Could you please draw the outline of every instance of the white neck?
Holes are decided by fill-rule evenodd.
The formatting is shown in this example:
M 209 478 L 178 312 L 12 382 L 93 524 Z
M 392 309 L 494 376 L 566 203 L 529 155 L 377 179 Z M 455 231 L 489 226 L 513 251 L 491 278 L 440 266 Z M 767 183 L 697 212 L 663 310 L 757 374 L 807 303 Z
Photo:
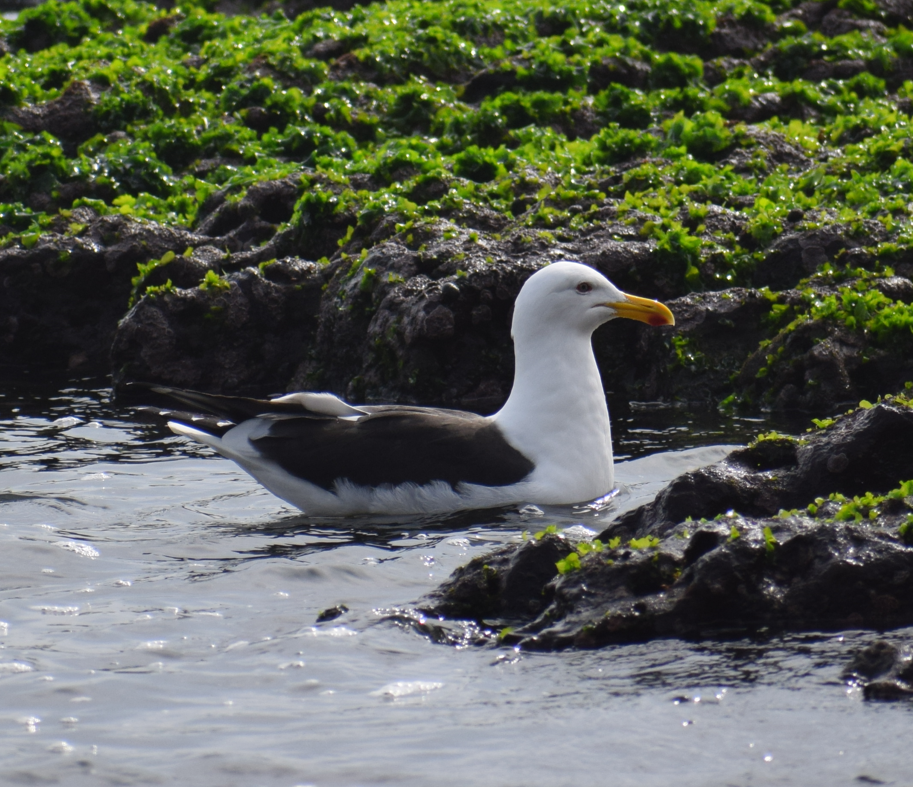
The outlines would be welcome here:
M 539 499 L 545 503 L 568 503 L 585 502 L 604 495 L 614 487 L 613 466 L 609 418 L 601 379 L 592 349 L 591 336 L 581 331 L 552 325 L 547 330 L 515 331 L 516 366 L 513 389 L 503 408 L 492 417 L 512 444 L 537 465 L 531 480 L 536 485 Z

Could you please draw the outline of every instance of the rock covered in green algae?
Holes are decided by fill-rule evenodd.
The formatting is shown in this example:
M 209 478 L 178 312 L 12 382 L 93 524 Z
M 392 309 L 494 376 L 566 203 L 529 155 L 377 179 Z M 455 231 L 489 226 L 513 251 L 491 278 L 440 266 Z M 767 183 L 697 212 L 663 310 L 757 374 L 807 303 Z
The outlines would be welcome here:
M 747 448 L 734 451 L 722 462 L 681 475 L 659 493 L 654 501 L 619 518 L 599 537 L 604 541 L 616 536 L 627 538 L 650 535 L 663 537 L 685 519 L 713 518 L 730 510 L 757 517 L 772 516 L 782 510 L 804 508 L 815 499 L 839 492 L 846 496 L 863 495 L 868 492 L 885 494 L 902 482 L 913 477 L 913 409 L 906 405 L 883 403 L 867 408 L 861 408 L 839 419 L 828 428 L 811 432 L 799 439 L 775 434 L 762 437 Z
M 131 297 L 151 299 L 276 259 L 321 264 L 330 287 L 320 316 L 375 305 L 373 297 L 339 302 L 350 279 L 386 298 L 383 275 L 402 276 L 412 291 L 430 291 L 427 278 L 447 289 L 459 270 L 474 276 L 484 262 L 528 264 L 531 250 L 554 251 L 593 264 L 630 291 L 667 299 L 707 292 L 708 312 L 727 295 L 739 302 L 744 288 L 773 288 L 699 328 L 686 319 L 672 341 L 623 331 L 616 340 L 640 343 L 639 363 L 624 365 L 609 340 L 597 347 L 606 374 L 620 380 L 618 396 L 812 409 L 822 415 L 847 399 L 872 398 L 903 381 L 902 359 L 909 356 L 910 298 L 889 281 L 910 279 L 909 211 L 911 81 L 911 14 L 906 4 L 752 3 L 726 7 L 704 0 L 610 4 L 508 0 L 445 4 L 400 0 L 359 7 L 344 1 L 323 9 L 305 1 L 270 16 L 222 16 L 193 1 L 165 10 L 132 0 L 52 1 L 0 24 L 0 192 L 1 362 L 101 366 Z M 247 375 L 242 369 L 200 376 L 199 385 L 229 391 L 254 379 L 364 392 L 364 397 L 428 401 L 495 401 L 509 378 L 510 347 L 496 308 L 476 302 L 468 322 L 429 296 L 429 337 L 488 370 L 470 384 L 455 382 L 456 368 L 442 368 L 433 348 L 404 351 L 395 316 L 379 320 L 354 343 L 362 317 L 340 320 L 352 341 L 345 354 L 374 370 L 339 364 L 324 341 L 309 345 L 303 359 Z M 108 253 L 86 211 L 103 218 L 134 218 L 155 241 L 114 268 L 86 294 L 64 274 L 28 285 L 18 272 L 46 267 L 51 255 Z M 116 352 L 116 372 L 176 383 L 198 356 L 190 343 L 174 342 L 171 363 L 144 361 L 161 350 L 136 319 Z M 454 267 L 420 266 L 412 278 L 382 266 L 377 253 L 390 241 L 419 256 L 450 235 Z M 46 287 L 55 294 L 51 310 L 35 304 L 32 293 Z M 737 341 L 723 350 L 718 336 L 727 319 Z M 305 308 L 296 334 L 316 336 Z M 213 249 L 182 264 L 186 250 Z M 415 374 L 379 373 L 401 364 Z
M 432 617 L 470 619 L 480 632 L 505 629 L 501 639 L 532 649 L 590 647 L 669 636 L 699 637 L 748 632 L 757 629 L 883 628 L 913 623 L 913 481 L 913 456 L 909 449 L 913 435 L 913 411 L 901 396 L 893 403 L 862 407 L 800 442 L 777 435 L 732 453 L 721 463 L 678 477 L 650 503 L 622 517 L 588 545 L 574 546 L 554 533 L 474 559 L 418 605 L 429 629 Z
M 297 313 L 301 324 L 289 323 L 307 342 L 288 357 L 293 366 L 289 389 L 323 387 L 339 391 L 350 399 L 433 401 L 488 411 L 501 405 L 512 385 L 513 363 L 510 329 L 513 302 L 524 281 L 545 259 L 576 258 L 609 241 L 606 231 L 590 233 L 589 242 L 521 243 L 515 239 L 470 238 L 470 231 L 443 232 L 431 227 L 423 235 L 424 249 L 416 252 L 395 238 L 376 245 L 361 263 L 319 268 L 323 291 L 313 309 Z M 756 290 L 737 288 L 723 292 L 693 293 L 668 302 L 676 315 L 678 330 L 670 342 L 669 331 L 653 331 L 621 320 L 597 332 L 594 342 L 597 360 L 616 400 L 650 401 L 675 398 L 704 405 L 716 403 L 732 389 L 730 379 L 763 335 L 761 320 L 770 310 L 770 300 Z M 192 337 L 206 328 L 184 306 L 193 298 L 205 302 L 204 293 L 177 289 L 141 300 L 120 325 L 112 353 L 119 379 L 165 380 L 187 386 L 186 368 L 192 359 L 198 386 L 221 390 L 228 383 L 218 364 L 208 365 L 197 350 L 182 354 L 179 347 L 199 345 Z M 174 276 L 186 260 L 178 257 L 150 272 L 142 285 L 159 287 Z M 249 252 L 220 259 L 220 270 L 228 270 Z M 276 284 L 293 298 L 297 281 Z M 236 337 L 226 334 L 221 341 L 248 343 L 240 331 Z M 227 274 L 227 283 L 257 274 Z M 631 276 L 620 270 L 614 280 L 630 283 Z M 260 264 L 261 274 L 273 278 L 270 264 Z M 162 348 L 162 332 L 168 333 L 171 350 Z M 309 319 L 317 319 L 316 330 L 305 329 Z

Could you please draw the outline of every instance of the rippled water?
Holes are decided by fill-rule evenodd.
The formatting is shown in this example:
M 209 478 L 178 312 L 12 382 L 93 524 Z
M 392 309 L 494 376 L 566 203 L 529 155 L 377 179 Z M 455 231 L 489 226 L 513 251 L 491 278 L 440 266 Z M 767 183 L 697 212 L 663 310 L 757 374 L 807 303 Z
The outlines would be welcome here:
M 308 520 L 281 504 L 226 461 L 110 406 L 99 381 L 77 381 L 59 391 L 46 381 L 7 386 L 0 402 L 0 778 L 3 784 L 395 785 L 712 785 L 912 783 L 908 738 L 913 705 L 865 703 L 840 680 L 840 671 L 855 650 L 876 638 L 872 633 L 812 634 L 723 642 L 688 643 L 672 640 L 586 652 L 528 654 L 490 647 L 457 649 L 434 644 L 382 618 L 383 611 L 417 599 L 474 555 L 552 522 L 600 527 L 606 516 L 555 508 L 539 516 L 517 512 L 478 513 L 441 519 Z M 720 444 L 744 441 L 760 424 L 640 407 L 616 425 L 622 509 L 641 503 L 677 473 L 721 457 Z M 340 618 L 318 624 L 319 613 L 340 604 L 349 608 Z M 887 635 L 902 643 L 910 630 Z

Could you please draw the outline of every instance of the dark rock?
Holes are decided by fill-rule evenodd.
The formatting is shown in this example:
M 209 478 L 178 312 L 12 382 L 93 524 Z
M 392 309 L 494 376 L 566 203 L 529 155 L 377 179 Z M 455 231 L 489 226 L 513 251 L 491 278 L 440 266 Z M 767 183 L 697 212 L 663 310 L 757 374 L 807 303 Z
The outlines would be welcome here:
M 300 178 L 296 177 L 288 177 L 283 179 L 271 181 L 262 181 L 251 185 L 244 197 L 239 203 L 239 214 L 247 219 L 255 216 L 270 224 L 280 224 L 291 219 L 296 202 L 301 193 Z
M 805 505 L 839 487 L 845 494 L 887 491 L 913 475 L 913 411 L 904 406 L 882 405 L 852 413 L 800 443 L 787 439 L 763 442 L 735 452 L 718 465 L 688 473 L 673 481 L 652 503 L 627 514 L 598 536 L 605 548 L 579 556 L 580 569 L 559 573 L 556 564 L 574 549 L 557 535 L 503 548 L 472 561 L 416 606 L 426 617 L 470 619 L 473 636 L 490 639 L 492 630 L 502 627 L 501 641 L 531 649 L 598 646 L 670 636 L 689 637 L 742 634 L 759 629 L 885 628 L 913 623 L 913 548 L 898 538 L 897 529 L 910 513 L 905 501 L 881 507 L 874 518 L 856 523 L 792 514 L 767 518 L 779 509 Z M 907 658 L 892 670 L 892 680 L 869 684 L 868 697 L 906 695 L 913 670 Z M 855 661 L 849 672 L 870 680 L 898 662 L 893 652 L 884 648 Z
M 355 37 L 349 37 L 338 39 L 326 39 L 319 41 L 314 44 L 305 52 L 304 56 L 326 61 L 333 60 L 347 54 L 361 44 L 361 40 Z
M 0 251 L 0 273 L 7 259 L 42 259 L 71 254 L 94 257 L 117 278 L 120 295 L 107 309 L 86 310 L 85 336 L 60 317 L 68 312 L 59 301 L 37 318 L 18 293 L 26 279 L 7 279 L 4 358 L 11 362 L 103 363 L 119 314 L 129 304 L 138 265 L 174 252 L 172 261 L 145 273 L 137 294 L 147 287 L 197 288 L 210 270 L 222 275 L 276 260 L 333 257 L 324 273 L 318 330 L 311 311 L 303 311 L 295 336 L 308 336 L 308 346 L 286 356 L 296 360 L 280 370 L 206 370 L 195 384 L 229 394 L 232 379 L 248 388 L 254 379 L 270 380 L 274 390 L 318 387 L 361 401 L 407 401 L 492 411 L 502 404 L 512 384 L 513 358 L 510 325 L 513 301 L 526 278 L 549 259 L 577 259 L 600 270 L 625 291 L 667 301 L 678 319 L 676 328 L 659 331 L 629 320 L 616 321 L 596 332 L 593 346 L 612 404 L 662 400 L 714 406 L 736 388 L 743 400 L 776 407 L 831 412 L 838 404 L 896 389 L 913 376 L 913 361 L 868 345 L 866 337 L 828 321 L 806 322 L 758 347 L 771 333 L 764 320 L 773 300 L 755 290 L 739 288 L 674 297 L 687 288 L 681 264 L 658 256 L 656 242 L 642 240 L 638 226 L 620 223 L 608 210 L 605 225 L 549 239 L 527 229 L 499 236 L 441 221 L 399 234 L 397 214 L 383 215 L 346 235 L 351 216 L 275 231 L 292 214 L 301 186 L 295 177 L 253 185 L 239 202 L 217 192 L 204 206 L 198 231 L 174 230 L 120 216 L 98 218 L 77 208 L 69 221 L 88 224 L 78 237 L 46 235 L 33 249 Z M 875 261 L 861 243 L 876 243 L 884 230 L 875 221 L 869 238 L 849 235 L 841 226 L 787 233 L 775 242 L 755 270 L 758 281 L 782 287 L 812 272 L 823 261 L 871 268 Z M 130 356 L 148 346 L 165 347 L 151 335 L 170 320 L 137 322 L 136 314 L 128 321 L 135 338 L 117 344 L 117 377 L 188 386 L 184 342 L 170 344 L 174 357 L 151 362 Z M 713 205 L 702 219 L 706 236 L 744 233 L 745 219 L 741 212 Z M 466 207 L 454 221 L 502 231 L 507 220 L 502 214 Z M 896 301 L 913 302 L 913 284 L 901 275 L 877 280 L 874 285 Z M 263 276 L 281 288 L 299 286 L 276 276 L 282 266 L 268 265 Z M 805 308 L 802 294 L 783 292 L 777 302 Z M 703 276 L 714 276 L 714 258 L 700 261 Z M 230 342 L 234 324 L 224 321 L 220 341 Z M 43 304 L 43 285 L 35 285 L 31 299 Z M 372 249 L 367 259 L 353 261 L 364 246 Z M 791 361 L 770 365 L 768 355 Z M 59 232 L 66 233 L 70 224 L 61 218 Z M 898 258 L 896 269 L 913 268 Z M 177 334 L 191 330 L 184 321 Z
M 761 122 L 784 113 L 784 104 L 779 94 L 774 91 L 753 95 L 747 105 L 741 105 L 732 107 L 729 113 L 729 117 L 735 120 L 740 120 L 750 123 Z
M 99 131 L 98 123 L 93 113 L 99 94 L 88 82 L 76 80 L 69 84 L 61 96 L 42 104 L 9 108 L 3 114 L 3 120 L 20 125 L 23 129 L 34 133 L 47 132 L 61 140 L 71 155 L 74 151 L 77 145 L 87 140 Z
M 836 8 L 837 4 L 836 0 L 827 0 L 824 2 L 816 2 L 816 0 L 807 0 L 777 18 L 780 23 L 793 19 L 799 20 L 811 29 L 817 29 L 821 24 L 827 13 Z
M 731 388 L 731 377 L 742 368 L 746 356 L 754 352 L 764 335 L 763 319 L 770 309 L 770 301 L 756 290 L 734 288 L 720 292 L 693 293 L 667 302 L 676 319 L 676 326 L 672 330 L 650 331 L 626 321 L 618 321 L 596 332 L 594 345 L 606 387 L 623 398 L 641 401 L 676 400 L 697 404 L 715 406 Z
M 901 649 L 883 640 L 878 640 L 857 653 L 843 672 L 843 677 L 848 683 L 862 688 L 864 699 L 875 700 L 888 700 L 907 699 L 913 696 L 913 658 L 908 648 Z
M 717 25 L 710 37 L 710 44 L 711 52 L 716 56 L 749 56 L 765 46 L 770 36 L 770 31 L 760 27 L 742 23 L 727 14 L 717 20 Z
M 275 234 L 275 225 L 288 221 L 292 216 L 300 191 L 299 179 L 291 177 L 279 180 L 258 182 L 250 187 L 242 200 L 228 203 L 225 192 L 218 192 L 201 207 L 201 214 L 205 215 L 197 230 L 200 234 L 219 237 L 226 236 L 234 239 L 233 248 L 239 250 L 269 239 Z
M 476 103 L 487 97 L 499 94 L 504 91 L 513 89 L 517 84 L 518 79 L 516 69 L 499 69 L 497 70 L 484 70 L 474 75 L 462 88 L 462 99 L 468 103 Z
M 272 127 L 278 125 L 281 121 L 281 117 L 259 106 L 252 106 L 246 108 L 241 111 L 241 117 L 245 126 L 261 134 L 266 132 Z
M 182 18 L 178 15 L 168 15 L 170 16 L 161 17 L 152 21 L 148 24 L 146 32 L 142 38 L 147 42 L 154 43 L 163 37 L 169 34 L 173 28 Z
M 589 92 L 595 93 L 605 89 L 612 84 L 619 84 L 629 88 L 642 89 L 646 87 L 649 81 L 651 70 L 651 66 L 640 60 L 622 56 L 604 58 L 599 62 L 590 66 L 588 77 Z
M 181 254 L 176 255 L 170 263 L 157 267 L 146 275 L 143 282 L 144 287 L 153 287 L 165 285 L 169 280 L 176 288 L 192 288 L 200 284 L 209 270 L 220 273 L 227 256 L 223 250 L 213 246 L 202 246 L 192 250 L 189 256 Z
M 579 256 L 580 261 L 597 269 L 623 290 L 635 292 L 644 288 L 649 281 L 653 297 L 660 298 L 674 297 L 679 292 L 674 281 L 667 278 L 656 267 L 656 243 L 652 241 L 619 241 L 605 235 L 594 233 L 581 248 Z
M 876 342 L 867 332 L 853 331 L 839 319 L 808 319 L 791 322 L 767 343 L 750 353 L 734 379 L 735 389 L 744 401 L 766 404 L 776 410 L 801 410 L 818 414 L 833 412 L 864 399 L 875 399 L 884 392 L 901 389 L 907 381 L 913 379 L 913 361 L 905 353 Z M 891 298 L 905 304 L 913 296 L 913 282 L 904 277 L 893 276 L 873 282 L 872 286 Z M 804 309 L 801 295 L 795 291 L 781 291 L 779 302 Z M 833 293 L 836 289 L 825 287 L 819 290 L 823 295 Z
M 772 168 L 785 163 L 796 172 L 800 172 L 812 166 L 812 161 L 800 147 L 788 141 L 784 135 L 756 126 L 748 126 L 745 133 L 762 147 L 767 155 L 768 166 Z
M 873 281 L 873 286 L 883 294 L 892 300 L 908 304 L 913 302 L 913 283 L 907 278 L 899 276 L 892 276 Z
M 454 618 L 471 617 L 488 621 L 510 621 L 537 616 L 548 602 L 543 590 L 556 574 L 555 563 L 564 558 L 574 549 L 565 539 L 546 534 L 542 539 L 529 541 L 521 548 L 506 546 L 490 554 L 474 559 L 464 567 L 456 570 L 447 583 L 446 589 L 436 594 L 435 613 Z
M 855 655 L 850 663 L 843 671 L 843 677 L 848 680 L 859 679 L 870 680 L 885 674 L 893 668 L 900 654 L 899 649 L 882 639 L 866 647 Z
M 266 267 L 262 273 L 257 269 L 247 269 L 227 277 L 226 287 L 180 289 L 142 298 L 122 321 L 114 338 L 111 354 L 116 386 L 131 380 L 163 382 L 187 388 L 255 394 L 283 391 L 296 366 L 305 358 L 314 333 L 325 272 L 316 264 L 288 258 Z
M 355 52 L 349 52 L 340 56 L 332 62 L 329 74 L 330 78 L 338 81 L 342 81 L 348 79 L 361 79 L 367 81 L 376 81 L 378 76 L 374 68 L 370 63 L 361 61 Z
M 138 264 L 161 258 L 169 250 L 180 256 L 186 249 L 212 243 L 213 239 L 120 216 L 95 217 L 90 209 L 80 208 L 73 212 L 72 220 L 89 225 L 77 236 L 47 232 L 32 248 L 11 247 L 0 251 L 0 347 L 0 363 L 106 370 L 113 334 L 128 305 Z M 189 267 L 196 263 L 182 258 L 176 269 L 184 262 Z
M 876 6 L 885 14 L 885 22 L 892 26 L 900 24 L 910 27 L 913 26 L 913 0 L 876 0 Z
M 294 19 L 304 13 L 315 9 L 326 8 L 331 8 L 337 11 L 349 11 L 358 6 L 367 5 L 371 0 L 282 0 L 281 7 L 286 16 L 290 19 Z
M 813 82 L 819 82 L 831 79 L 848 79 L 868 70 L 868 66 L 864 61 L 858 60 L 828 61 L 822 60 L 812 60 L 802 75 L 802 79 Z
M 444 224 L 412 230 L 419 253 L 407 248 L 398 238 L 377 244 L 359 265 L 339 258 L 327 269 L 318 329 L 294 373 L 280 387 L 284 389 L 320 388 L 361 401 L 409 401 L 490 411 L 502 404 L 513 382 L 513 355 L 510 329 L 513 301 L 526 278 L 548 259 L 578 259 L 602 271 L 624 290 L 665 300 L 677 291 L 675 267 L 657 268 L 654 243 L 613 238 L 624 225 L 582 233 L 560 243 L 513 236 L 502 239 L 461 231 L 453 238 Z M 717 293 L 694 294 L 669 302 L 678 320 L 676 331 L 686 344 L 672 338 L 675 334 L 621 319 L 598 331 L 593 339 L 598 361 L 613 401 L 671 399 L 714 405 L 728 393 L 731 378 L 766 335 L 760 323 L 771 307 L 768 299 L 753 290 L 735 289 Z M 205 219 L 200 229 L 219 235 L 235 222 L 238 226 L 218 241 L 228 249 L 201 262 L 200 251 L 155 270 L 148 278 L 148 285 L 163 285 L 169 278 L 178 289 L 196 287 L 209 269 L 224 273 L 296 253 L 303 245 L 292 230 L 246 252 L 238 234 L 250 225 L 241 222 L 248 201 L 255 218 L 266 213 L 257 191 L 240 203 L 226 203 Z M 738 214 L 715 206 L 705 217 L 709 231 L 731 231 L 741 226 Z M 153 371 L 146 364 L 130 365 L 128 355 L 144 342 L 121 345 L 118 356 L 125 370 L 141 370 L 145 381 Z M 295 185 L 287 182 L 279 193 L 292 203 Z M 395 234 L 395 228 L 383 220 L 373 232 Z M 180 386 L 178 378 L 163 377 L 159 381 Z M 168 364 L 154 366 L 164 374 Z
M 883 23 L 876 20 L 860 18 L 854 15 L 851 11 L 841 8 L 833 8 L 822 19 L 818 31 L 829 39 L 855 31 L 867 32 L 877 37 L 883 37 L 887 32 L 887 28 Z
M 212 205 L 204 203 L 200 212 L 206 216 L 200 223 L 197 230 L 200 234 L 217 237 L 229 233 L 242 222 L 238 202 L 227 202 L 225 194 L 217 191 L 212 200 Z
M 733 72 L 744 70 L 751 68 L 750 64 L 745 60 L 731 57 L 721 57 L 704 61 L 704 80 L 711 88 L 729 79 Z
M 803 507 L 814 499 L 838 491 L 846 495 L 862 494 L 867 491 L 885 493 L 913 475 L 913 453 L 909 449 L 913 435 L 913 409 L 901 406 L 879 404 L 869 409 L 860 409 L 840 418 L 832 428 L 809 433 L 802 439 L 763 440 L 748 448 L 735 451 L 723 462 L 682 475 L 662 491 L 653 502 L 621 517 L 602 536 L 664 535 L 686 518 L 711 518 L 733 509 L 750 516 L 771 516 L 781 510 Z
M 350 263 L 334 266 L 320 309 L 319 326 L 310 357 L 294 375 L 291 388 L 321 388 L 340 391 L 353 400 L 439 401 L 481 410 L 501 403 L 509 390 L 513 374 L 512 349 L 509 334 L 513 302 L 523 282 L 538 266 L 532 263 L 518 265 L 467 259 L 458 263 L 445 254 L 450 263 L 440 267 L 435 264 L 441 251 L 432 244 L 424 258 L 393 240 L 374 247 L 359 270 L 352 272 Z
M 349 611 L 348 607 L 344 605 L 338 605 L 322 611 L 318 615 L 316 619 L 317 623 L 327 622 L 337 619 Z
M 833 262 L 840 253 L 866 245 L 874 245 L 886 238 L 883 226 L 878 221 L 865 221 L 865 233 L 861 238 L 851 237 L 848 227 L 841 225 L 829 225 L 808 231 L 784 233 L 771 244 L 764 257 L 758 264 L 753 278 L 756 286 L 767 286 L 774 290 L 784 290 L 794 286 L 810 275 L 824 262 Z
M 883 64 L 878 62 L 871 64 L 870 68 L 873 74 L 885 80 L 888 91 L 894 92 L 901 88 L 904 83 L 913 78 L 913 57 L 904 56 L 890 60 Z
M 561 575 L 554 568 L 551 580 L 543 583 L 545 564 L 524 595 L 507 608 L 499 602 L 498 591 L 506 582 L 484 557 L 474 560 L 416 606 L 429 617 L 466 619 L 493 628 L 513 626 L 500 640 L 528 649 L 587 648 L 670 636 L 692 638 L 741 635 L 763 628 L 806 629 L 905 626 L 913 619 L 913 550 L 878 527 L 819 522 L 801 517 L 778 520 L 756 520 L 734 515 L 722 522 L 678 528 L 655 549 L 618 548 L 591 553 L 580 559 L 580 569 Z M 520 562 L 535 546 L 528 544 L 497 552 L 498 567 Z M 480 592 L 485 566 L 492 573 Z M 524 597 L 530 603 L 529 612 L 523 606 Z

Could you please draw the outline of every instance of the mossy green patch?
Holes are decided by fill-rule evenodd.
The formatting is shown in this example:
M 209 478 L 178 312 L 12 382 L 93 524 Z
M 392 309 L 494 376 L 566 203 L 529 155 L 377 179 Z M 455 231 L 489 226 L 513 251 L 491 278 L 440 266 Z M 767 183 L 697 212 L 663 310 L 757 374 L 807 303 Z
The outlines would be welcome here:
M 829 38 L 778 16 L 794 2 L 640 0 L 622 5 L 570 0 L 559 8 L 545 0 L 469 0 L 431 5 L 413 0 L 393 0 L 341 12 L 319 7 L 290 21 L 280 14 L 228 17 L 210 12 L 211 3 L 182 2 L 168 12 L 135 0 L 95 0 L 76 4 L 52 0 L 0 25 L 11 52 L 0 60 L 0 102 L 21 125 L 4 125 L 0 134 L 0 223 L 7 242 L 26 244 L 59 212 L 79 205 L 194 228 L 203 202 L 218 190 L 239 201 L 253 183 L 292 176 L 302 180 L 302 197 L 289 222 L 301 246 L 330 257 L 351 227 L 358 229 L 356 251 L 386 236 L 373 230 L 391 214 L 402 224 L 490 210 L 519 226 L 560 234 L 605 225 L 607 210 L 657 242 L 659 260 L 678 292 L 751 283 L 758 259 L 787 229 L 787 215 L 800 208 L 815 225 L 873 219 L 886 229 L 875 256 L 884 260 L 913 248 L 908 193 L 913 184 L 910 118 L 898 103 L 913 96 L 913 83 L 901 80 L 901 59 L 913 54 L 913 34 L 899 26 L 877 36 L 855 30 Z M 78 84 L 90 93 L 81 138 L 53 126 L 29 132 L 24 113 L 64 98 Z M 730 67 L 709 57 L 710 43 L 724 18 L 760 32 L 752 68 Z M 899 335 L 904 309 L 864 300 L 880 342 Z M 813 64 L 865 63 L 866 71 L 813 79 Z M 712 205 L 734 212 L 741 222 L 737 232 L 703 221 Z M 850 306 L 834 304 L 834 316 Z

